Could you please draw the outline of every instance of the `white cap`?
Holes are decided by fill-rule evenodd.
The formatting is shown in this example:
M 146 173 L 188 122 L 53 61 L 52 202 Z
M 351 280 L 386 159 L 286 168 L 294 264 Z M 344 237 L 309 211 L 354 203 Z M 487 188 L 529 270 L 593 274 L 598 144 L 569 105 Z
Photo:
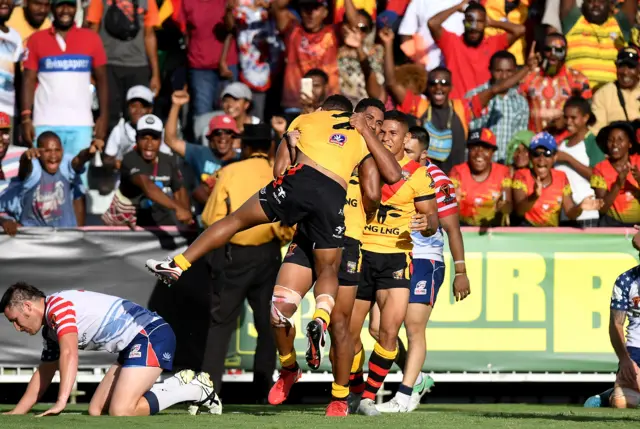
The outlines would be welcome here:
M 233 82 L 225 87 L 221 94 L 220 98 L 222 99 L 226 96 L 230 96 L 236 99 L 245 99 L 251 101 L 252 99 L 252 93 L 249 87 L 245 84 L 241 82 Z
M 137 122 L 136 130 L 138 135 L 142 133 L 148 134 L 157 135 L 158 137 L 162 135 L 163 129 L 163 124 L 161 120 L 156 116 L 152 114 L 148 114 L 141 117 Z
M 127 91 L 126 100 L 128 103 L 132 100 L 138 99 L 144 101 L 149 104 L 152 105 L 154 101 L 154 95 L 152 91 L 147 87 L 143 85 L 137 85 L 132 87 Z

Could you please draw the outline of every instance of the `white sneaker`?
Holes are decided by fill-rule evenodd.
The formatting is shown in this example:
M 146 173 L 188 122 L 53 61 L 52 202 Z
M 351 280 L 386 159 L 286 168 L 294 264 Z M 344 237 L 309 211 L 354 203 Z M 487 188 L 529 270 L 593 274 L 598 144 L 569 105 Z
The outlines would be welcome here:
M 181 275 L 183 271 L 176 265 L 172 258 L 169 257 L 164 260 L 158 260 L 150 259 L 146 261 L 146 266 L 148 270 L 152 273 L 160 280 L 169 286 L 177 281 Z
M 197 404 L 199 406 L 203 406 L 207 408 L 209 413 L 218 415 L 222 414 L 222 405 L 220 400 L 214 389 L 213 383 L 210 379 L 209 373 L 204 372 L 200 372 L 190 383 L 199 386 L 202 390 L 202 394 L 200 400 Z
M 434 380 L 426 374 L 422 373 L 423 378 L 421 383 L 414 386 L 412 394 L 409 403 L 408 411 L 411 412 L 415 410 L 420 404 L 422 399 L 425 394 L 431 392 L 431 390 L 435 384 Z
M 371 399 L 362 399 L 358 407 L 357 412 L 359 414 L 367 416 L 376 416 L 380 415 L 380 411 L 377 408 L 373 400 Z
M 401 405 L 395 397 L 389 401 L 385 403 L 376 406 L 377 410 L 381 413 L 404 413 L 409 412 L 408 408 Z
M 193 370 L 188 369 L 184 369 L 174 374 L 171 378 L 175 379 L 178 381 L 180 385 L 184 385 L 188 384 L 194 379 L 196 374 Z M 170 379 L 168 379 L 164 381 L 166 382 Z

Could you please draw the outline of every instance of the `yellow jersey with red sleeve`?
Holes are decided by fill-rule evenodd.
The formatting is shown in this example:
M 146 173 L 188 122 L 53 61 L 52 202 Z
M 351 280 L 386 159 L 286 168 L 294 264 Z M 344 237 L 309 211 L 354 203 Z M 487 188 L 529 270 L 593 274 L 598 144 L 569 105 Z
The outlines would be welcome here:
M 341 177 L 344 181 L 348 182 L 354 169 L 369 153 L 365 140 L 359 132 L 349 127 L 349 117 L 344 112 L 334 111 L 320 111 L 298 116 L 289 126 L 288 131 L 299 130 L 301 135 L 296 148 L 322 167 Z
M 366 224 L 366 215 L 362 203 L 362 193 L 359 180 L 359 165 L 354 168 L 348 183 L 346 201 L 344 211 L 346 231 L 344 235 L 358 241 L 362 240 L 363 231 Z
M 378 253 L 403 253 L 410 252 L 413 248 L 409 229 L 411 218 L 416 212 L 414 203 L 435 198 L 435 185 L 433 180 L 425 167 L 405 156 L 399 163 L 402 169 L 402 180 L 392 185 L 385 184 L 382 188 L 382 196 L 380 205 L 372 222 L 365 226 L 362 241 L 362 249 Z

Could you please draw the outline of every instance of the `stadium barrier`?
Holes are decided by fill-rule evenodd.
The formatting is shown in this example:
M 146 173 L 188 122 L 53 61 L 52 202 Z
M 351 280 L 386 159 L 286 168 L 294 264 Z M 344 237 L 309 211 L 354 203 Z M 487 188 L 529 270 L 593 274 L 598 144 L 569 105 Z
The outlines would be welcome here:
M 612 381 L 616 363 L 607 335 L 609 306 L 612 284 L 620 272 L 637 265 L 637 254 L 628 243 L 634 231 L 629 229 L 596 229 L 592 230 L 499 228 L 487 230 L 469 228 L 463 230 L 472 293 L 464 302 L 455 303 L 451 291 L 451 276 L 448 269 L 427 332 L 429 349 L 425 371 L 438 374 L 438 381 Z M 86 289 L 125 297 L 155 310 L 174 326 L 178 340 L 175 368 L 200 367 L 209 321 L 209 274 L 207 263 L 219 267 L 220 255 L 196 263 L 171 289 L 158 282 L 145 271 L 144 262 L 147 258 L 179 253 L 195 236 L 195 232 L 169 228 L 130 231 L 122 228 L 87 227 L 76 229 L 25 228 L 14 238 L 0 234 L 0 260 L 3 288 L 16 281 L 28 281 L 48 293 L 66 289 Z M 0 321 L 0 382 L 26 382 L 39 360 L 42 338 L 17 334 L 9 323 Z M 256 333 L 249 307 L 240 318 L 228 352 L 226 381 L 250 381 Z M 82 352 L 80 360 L 82 370 L 78 382 L 98 382 L 115 357 L 106 353 Z M 314 304 L 312 294 L 306 297 L 294 318 L 298 326 L 304 326 L 312 315 Z M 328 359 L 318 371 L 305 373 L 303 381 L 327 381 L 331 379 Z M 364 326 L 362 336 L 365 349 L 370 352 L 374 343 Z M 305 350 L 306 341 L 300 329 L 295 343 L 298 350 Z M 389 381 L 399 381 L 399 374 L 390 374 Z M 452 266 L 451 256 L 445 253 L 448 268 Z

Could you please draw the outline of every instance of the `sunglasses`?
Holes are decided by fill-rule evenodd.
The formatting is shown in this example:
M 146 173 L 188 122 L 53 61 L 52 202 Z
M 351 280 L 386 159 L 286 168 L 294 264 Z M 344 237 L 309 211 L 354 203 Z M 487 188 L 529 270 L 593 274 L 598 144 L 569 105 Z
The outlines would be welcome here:
M 555 155 L 555 151 L 552 151 L 548 149 L 544 149 L 544 150 L 531 152 L 531 156 L 534 158 L 538 158 L 542 156 L 546 158 L 551 158 Z
M 371 31 L 370 27 L 365 24 L 361 23 L 359 23 L 358 25 L 357 23 L 357 28 L 358 28 L 360 32 L 367 34 Z
M 233 131 L 221 129 L 217 129 L 212 132 L 212 135 L 216 137 L 227 136 L 231 136 L 235 135 Z
M 545 52 L 550 53 L 556 56 L 564 56 L 566 53 L 566 47 L 562 47 L 546 46 L 544 49 Z
M 451 84 L 451 82 L 449 80 L 445 79 L 430 79 L 428 82 L 429 85 L 434 86 L 439 85 L 446 86 L 450 86 Z

